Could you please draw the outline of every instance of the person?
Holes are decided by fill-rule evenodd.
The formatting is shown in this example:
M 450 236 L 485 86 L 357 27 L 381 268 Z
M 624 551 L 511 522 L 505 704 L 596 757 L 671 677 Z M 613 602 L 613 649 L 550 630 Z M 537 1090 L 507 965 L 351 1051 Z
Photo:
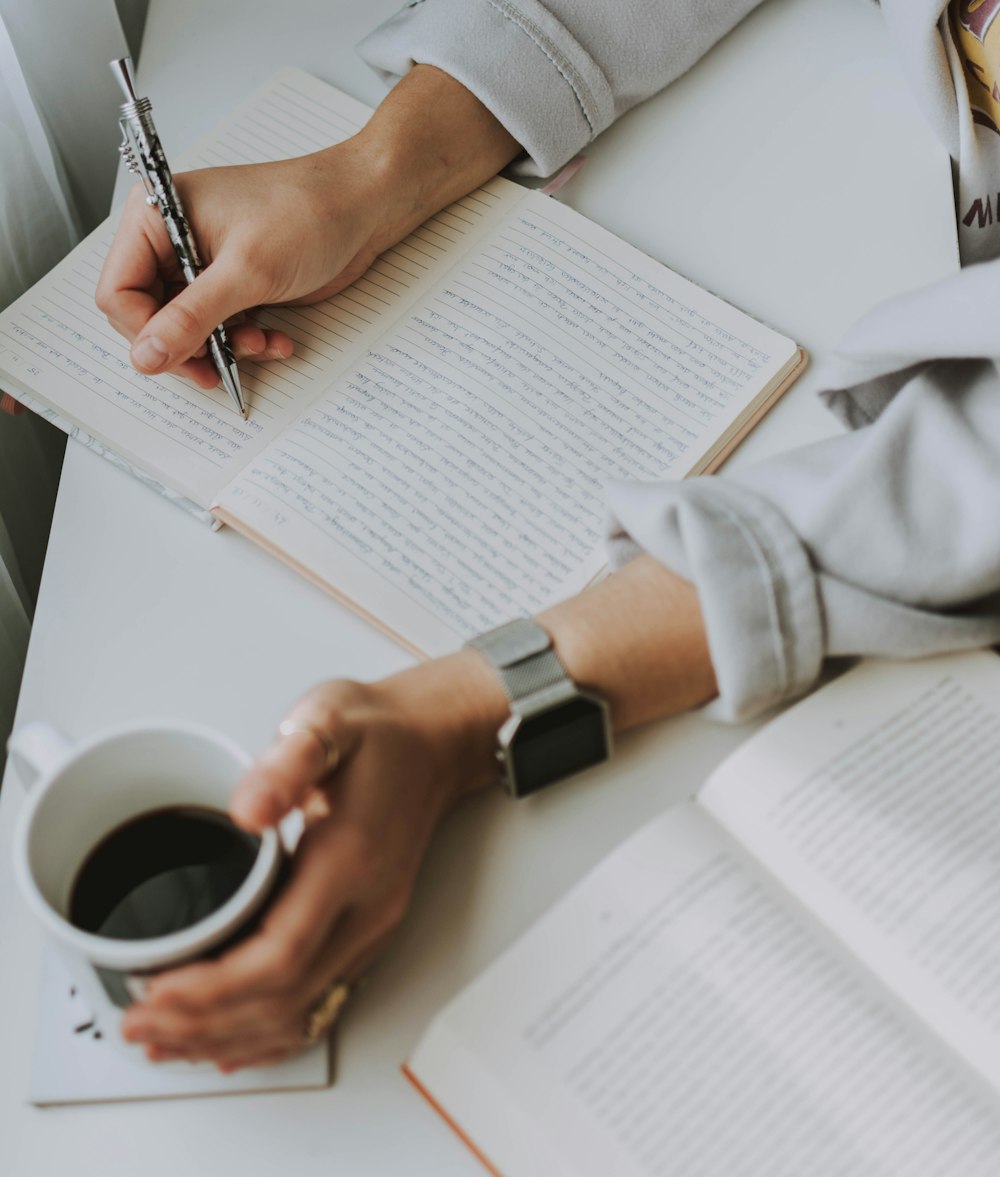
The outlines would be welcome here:
M 618 732 L 699 705 L 727 720 L 752 715 L 810 689 L 831 657 L 874 654 L 906 657 L 1000 641 L 1000 395 L 992 314 L 1000 289 L 998 263 L 986 261 L 935 287 L 879 308 L 854 328 L 830 369 L 826 398 L 851 431 L 769 460 L 733 478 L 621 486 L 609 492 L 611 577 L 539 616 L 571 678 L 606 698 Z M 133 363 L 144 373 L 177 372 L 208 388 L 216 378 L 202 346 L 211 327 L 262 304 L 320 299 L 351 283 L 385 247 L 510 163 L 548 175 L 632 106 L 674 80 L 758 1 L 556 0 L 417 0 L 366 39 L 361 53 L 397 83 L 358 136 L 316 154 L 279 163 L 191 172 L 176 178 L 209 265 L 191 288 L 179 288 L 171 249 L 157 217 L 135 196 L 126 208 L 98 286 L 98 306 L 131 342 Z M 510 710 L 501 682 L 477 650 L 467 648 L 374 683 L 330 681 L 296 702 L 278 739 L 237 787 L 232 814 L 245 827 L 258 830 L 300 805 L 309 816 L 288 883 L 257 933 L 222 957 L 163 974 L 125 1018 L 124 1032 L 154 1059 L 210 1059 L 224 1070 L 276 1061 L 301 1048 L 316 1021 L 371 964 L 402 917 L 422 858 L 441 819 L 463 796 L 496 783 L 496 732 Z M 883 0 L 882 10 L 918 100 L 958 163 L 963 256 L 971 261 L 1000 255 L 1000 224 L 990 194 L 1000 192 L 1000 111 L 987 111 L 1000 58 L 1000 0 Z M 237 317 L 230 334 L 238 358 L 283 358 L 292 340 Z

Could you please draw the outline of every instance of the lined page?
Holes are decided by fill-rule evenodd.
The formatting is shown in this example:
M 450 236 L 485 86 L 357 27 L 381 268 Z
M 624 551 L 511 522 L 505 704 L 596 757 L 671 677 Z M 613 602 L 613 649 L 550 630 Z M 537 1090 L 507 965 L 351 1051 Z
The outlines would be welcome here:
M 1000 1089 L 1000 952 L 995 931 L 1000 914 L 1000 662 L 994 654 L 980 653 L 910 663 L 864 665 L 799 706 L 739 751 L 701 794 L 700 801 L 744 843 L 944 1038 Z
M 696 468 L 754 400 L 798 355 L 793 343 L 680 278 L 564 206 L 528 192 L 484 244 L 468 252 L 404 319 L 372 345 L 362 361 L 252 463 L 218 501 L 224 512 L 335 591 L 359 604 L 409 645 L 428 654 L 444 653 L 479 631 L 518 614 L 532 613 L 584 586 L 601 568 L 604 489 L 611 480 L 682 478 Z
M 793 1177 L 993 1175 L 1000 1160 L 1000 1118 L 989 1100 L 915 1024 L 806 923 L 744 859 L 737 845 L 695 806 L 685 805 L 652 822 L 617 850 L 439 1014 L 415 1052 L 408 1069 L 495 1168 L 509 1177 L 543 1174 L 631 1177 Z
M 0 374 L 15 396 L 19 387 L 154 477 L 203 506 L 208 506 L 241 465 L 299 415 L 336 374 L 363 353 L 382 327 L 434 283 L 449 263 L 449 253 L 484 230 L 482 226 L 521 193 L 518 187 L 499 180 L 438 216 L 378 260 L 366 276 L 342 294 L 312 307 L 272 308 L 259 314 L 261 324 L 280 327 L 296 341 L 296 354 L 289 362 L 239 365 L 251 419 L 245 423 L 220 388 L 207 393 L 174 376 L 146 377 L 131 369 L 127 344 L 107 323 L 94 304 L 94 290 L 114 230 L 109 221 L 97 229 L 54 270 L 0 316 Z M 355 132 L 370 115 L 368 108 L 298 70 L 286 70 L 257 92 L 185 159 L 184 166 L 255 162 L 298 155 L 344 139 Z
M 277 408 L 254 387 L 249 364 L 241 367 L 245 390 L 254 390 L 252 419 L 245 422 L 220 389 L 205 393 L 188 383 L 170 376 L 150 377 L 137 373 L 130 364 L 128 346 L 94 305 L 94 290 L 113 231 L 106 222 L 44 278 L 0 316 L 0 377 L 15 397 L 20 389 L 154 477 L 206 508 L 214 490 L 226 481 L 243 454 L 267 433 Z

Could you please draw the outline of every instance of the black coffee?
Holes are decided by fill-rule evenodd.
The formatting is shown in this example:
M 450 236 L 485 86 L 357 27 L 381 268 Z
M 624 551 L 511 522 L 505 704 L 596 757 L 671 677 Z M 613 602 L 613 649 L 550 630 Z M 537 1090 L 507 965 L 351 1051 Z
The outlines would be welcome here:
M 137 940 L 159 937 L 190 927 L 219 908 L 234 894 L 249 874 L 258 853 L 259 839 L 239 829 L 223 812 L 208 808 L 181 805 L 148 812 L 117 827 L 99 842 L 81 866 L 71 889 L 69 919 L 77 928 L 114 939 Z

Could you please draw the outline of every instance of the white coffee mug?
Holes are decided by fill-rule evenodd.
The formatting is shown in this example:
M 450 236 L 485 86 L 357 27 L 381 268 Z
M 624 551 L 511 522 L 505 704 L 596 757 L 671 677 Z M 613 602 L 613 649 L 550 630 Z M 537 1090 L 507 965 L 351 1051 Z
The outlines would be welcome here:
M 201 726 L 178 723 L 131 725 L 100 734 L 72 748 L 52 727 L 37 722 L 15 732 L 8 744 L 9 755 L 28 790 L 16 827 L 14 847 L 15 873 L 24 898 L 51 937 L 107 1039 L 136 1062 L 149 1065 L 140 1046 L 126 1043 L 120 1033 L 121 1016 L 130 1003 L 142 996 L 146 976 L 203 957 L 240 932 L 260 910 L 278 880 L 283 854 L 278 833 L 269 829 L 263 833 L 255 861 L 243 883 L 224 904 L 195 924 L 159 938 L 128 940 L 109 938 L 76 928 L 68 918 L 71 893 L 77 874 L 92 850 L 114 829 L 142 814 L 173 806 L 197 806 L 226 811 L 235 785 L 251 763 L 250 757 L 229 739 Z

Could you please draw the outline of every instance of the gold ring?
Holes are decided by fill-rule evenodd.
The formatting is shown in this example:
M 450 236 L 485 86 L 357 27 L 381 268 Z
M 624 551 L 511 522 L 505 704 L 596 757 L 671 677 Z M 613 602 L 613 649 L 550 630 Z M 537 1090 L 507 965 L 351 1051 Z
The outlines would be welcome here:
M 339 763 L 341 756 L 340 750 L 329 734 L 317 725 L 290 719 L 286 719 L 279 724 L 278 733 L 284 738 L 296 733 L 308 734 L 315 738 L 321 746 L 324 756 L 324 765 L 322 776 L 326 777 L 334 771 Z
M 335 980 L 328 985 L 307 1011 L 303 1031 L 303 1037 L 306 1045 L 312 1045 L 325 1035 L 336 1020 L 351 994 L 351 984 L 341 980 Z

